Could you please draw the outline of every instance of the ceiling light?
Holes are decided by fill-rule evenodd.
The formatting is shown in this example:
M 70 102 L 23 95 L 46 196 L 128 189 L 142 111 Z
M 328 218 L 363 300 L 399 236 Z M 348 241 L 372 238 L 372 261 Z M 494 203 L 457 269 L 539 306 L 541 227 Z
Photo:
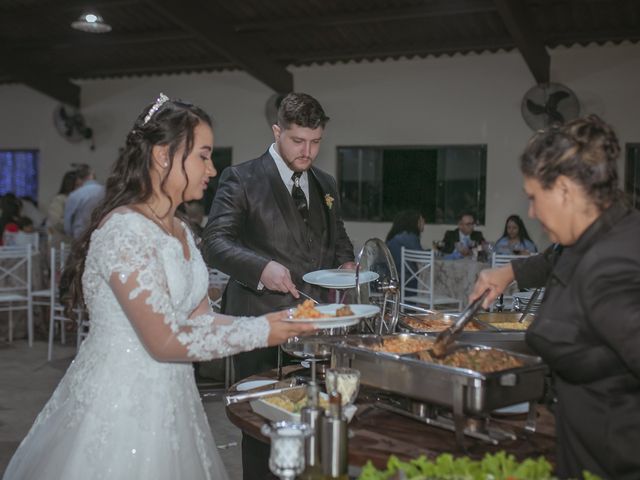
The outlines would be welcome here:
M 112 27 L 108 24 L 104 22 L 103 18 L 95 12 L 88 12 L 82 14 L 77 21 L 71 22 L 71 27 L 78 30 L 90 33 L 105 33 L 111 31 Z

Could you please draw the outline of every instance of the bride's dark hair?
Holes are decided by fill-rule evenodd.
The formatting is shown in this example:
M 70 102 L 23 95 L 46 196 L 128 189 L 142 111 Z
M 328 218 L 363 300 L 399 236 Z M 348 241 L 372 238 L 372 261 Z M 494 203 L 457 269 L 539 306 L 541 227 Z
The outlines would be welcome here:
M 182 170 L 186 177 L 184 162 L 193 149 L 195 128 L 202 122 L 212 127 L 211 118 L 201 109 L 195 106 L 181 101 L 167 100 L 158 107 L 158 101 L 147 106 L 136 120 L 132 129 L 126 137 L 126 144 L 115 163 L 107 180 L 105 197 L 92 214 L 90 224 L 84 233 L 74 242 L 62 276 L 60 286 L 66 315 L 73 318 L 73 308 L 85 306 L 82 288 L 82 277 L 92 234 L 108 214 L 118 207 L 146 202 L 153 194 L 150 170 L 152 163 L 152 150 L 154 146 L 168 146 L 167 171 L 171 170 L 176 152 L 184 145 L 182 156 Z M 160 184 L 161 191 L 171 200 L 165 189 L 166 176 Z

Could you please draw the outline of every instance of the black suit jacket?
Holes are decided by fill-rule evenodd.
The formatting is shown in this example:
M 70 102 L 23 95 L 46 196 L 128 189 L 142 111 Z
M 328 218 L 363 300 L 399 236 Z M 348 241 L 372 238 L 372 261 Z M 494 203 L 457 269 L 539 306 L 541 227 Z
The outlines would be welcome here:
M 453 252 L 455 248 L 455 243 L 459 241 L 459 229 L 445 231 L 444 240 L 443 238 L 444 246 L 442 249 L 443 253 L 448 254 Z M 471 231 L 470 239 L 478 244 L 485 241 L 483 236 L 481 232 L 477 231 Z
M 640 212 L 617 203 L 604 212 L 582 235 L 574 245 L 564 248 L 559 255 L 544 254 L 516 260 L 512 264 L 518 285 L 522 287 L 546 286 L 543 302 L 526 335 L 527 342 L 552 368 L 558 402 L 555 407 L 557 438 L 557 473 L 560 478 L 579 478 L 583 468 L 604 478 L 620 480 L 637 479 L 640 471 L 638 448 L 640 442 L 640 277 Z
M 314 167 L 309 170 L 310 181 L 316 180 L 323 200 L 327 194 L 334 198 L 331 208 L 323 201 L 327 220 L 322 242 L 316 242 L 311 248 L 306 242 L 304 234 L 305 224 L 282 180 L 272 157 L 268 151 L 259 158 L 224 169 L 203 236 L 203 252 L 207 264 L 224 272 L 231 276 L 224 298 L 224 312 L 235 315 L 257 315 L 291 306 L 296 301 L 291 294 L 257 289 L 262 272 L 269 261 L 273 260 L 290 269 L 292 279 L 297 288 L 317 298 L 328 299 L 326 289 L 309 285 L 301 279 L 304 274 L 315 270 L 335 268 L 346 262 L 354 260 L 353 246 L 347 235 L 341 218 L 339 198 L 335 181 L 330 175 Z M 313 197 L 310 202 L 319 200 Z

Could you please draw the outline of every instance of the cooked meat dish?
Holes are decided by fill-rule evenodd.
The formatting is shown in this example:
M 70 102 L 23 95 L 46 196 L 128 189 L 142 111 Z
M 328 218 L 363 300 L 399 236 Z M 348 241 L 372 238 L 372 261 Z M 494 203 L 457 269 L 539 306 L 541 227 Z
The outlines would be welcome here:
M 403 354 L 413 353 L 430 348 L 432 347 L 433 339 L 421 338 L 391 337 L 393 338 L 384 338 L 381 344 L 372 346 L 370 348 L 375 351 L 390 353 Z
M 505 352 L 493 349 L 477 349 L 471 348 L 458 350 L 442 358 L 435 358 L 427 351 L 418 352 L 418 356 L 421 360 L 442 365 L 468 369 L 483 373 L 488 373 L 520 367 L 524 365 L 521 360 Z
M 341 307 L 336 310 L 335 316 L 338 317 L 349 316 L 354 315 L 354 313 L 348 305 L 344 305 L 346 306 Z
M 451 322 L 446 320 L 441 316 L 437 317 L 425 316 L 422 317 L 412 316 L 401 317 L 401 321 L 415 331 L 434 332 L 441 331 L 451 326 Z M 464 329 L 466 331 L 476 331 L 480 329 L 473 322 L 469 322 Z

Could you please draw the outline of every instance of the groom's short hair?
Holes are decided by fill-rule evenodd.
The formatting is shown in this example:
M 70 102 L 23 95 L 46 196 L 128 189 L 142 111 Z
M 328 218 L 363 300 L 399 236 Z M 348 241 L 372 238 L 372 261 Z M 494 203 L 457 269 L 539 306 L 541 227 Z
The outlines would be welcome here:
M 319 102 L 313 96 L 303 93 L 289 93 L 280 103 L 278 111 L 278 125 L 283 129 L 288 129 L 292 124 L 311 129 L 324 128 L 329 119 Z

